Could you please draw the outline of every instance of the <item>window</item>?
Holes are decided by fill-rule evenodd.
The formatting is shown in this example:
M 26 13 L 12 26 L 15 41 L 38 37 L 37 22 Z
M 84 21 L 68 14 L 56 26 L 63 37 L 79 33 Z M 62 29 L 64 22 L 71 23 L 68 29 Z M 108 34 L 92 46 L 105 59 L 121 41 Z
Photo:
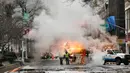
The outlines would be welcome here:
M 107 50 L 107 54 L 112 54 L 114 53 L 110 50 Z
M 119 50 L 113 50 L 114 53 L 123 53 Z
M 126 10 L 125 13 L 125 22 L 126 26 L 124 26 L 128 29 L 130 29 L 130 8 Z

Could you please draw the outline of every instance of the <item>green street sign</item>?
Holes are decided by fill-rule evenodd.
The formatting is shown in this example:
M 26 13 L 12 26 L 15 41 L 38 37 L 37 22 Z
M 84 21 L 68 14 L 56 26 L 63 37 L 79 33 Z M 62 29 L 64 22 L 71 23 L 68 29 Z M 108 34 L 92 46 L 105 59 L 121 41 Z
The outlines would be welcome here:
M 99 26 L 101 26 L 107 28 L 108 28 L 108 25 L 107 24 L 103 24 Z
M 30 20 L 29 19 L 29 13 L 24 12 L 23 20 L 24 19 L 26 21 Z
M 101 27 L 105 28 L 106 31 L 109 27 L 109 26 L 105 20 L 105 23 L 100 25 Z

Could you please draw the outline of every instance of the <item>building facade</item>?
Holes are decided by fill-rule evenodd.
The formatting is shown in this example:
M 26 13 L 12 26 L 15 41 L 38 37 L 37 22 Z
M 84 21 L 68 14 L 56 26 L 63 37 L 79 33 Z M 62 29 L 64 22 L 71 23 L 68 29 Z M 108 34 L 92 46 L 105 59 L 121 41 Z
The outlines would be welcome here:
M 125 8 L 126 6 L 126 2 L 127 4 L 128 5 L 130 4 L 127 3 L 129 1 L 126 0 L 108 0 L 108 6 L 107 8 L 106 5 L 107 3 L 104 3 L 104 8 L 103 6 L 102 10 L 101 10 L 97 13 L 102 17 L 100 18 L 105 19 L 110 16 L 115 16 L 116 20 L 116 24 L 118 27 L 116 27 L 116 30 L 108 32 L 112 35 L 116 35 L 118 37 L 117 41 L 121 46 L 125 47 L 125 39 L 126 41 L 125 36 L 125 30 L 124 30 L 127 27 L 125 23 L 126 21 L 126 17 L 125 19 L 126 13 Z M 121 29 L 121 28 L 125 28 L 123 29 Z M 128 25 L 128 20 L 127 23 Z M 120 27 L 121 27 L 120 29 L 119 27 Z
M 125 5 L 125 19 L 126 27 L 124 28 L 128 29 L 128 34 L 129 32 L 128 37 L 128 46 L 130 50 L 130 2 L 126 2 Z

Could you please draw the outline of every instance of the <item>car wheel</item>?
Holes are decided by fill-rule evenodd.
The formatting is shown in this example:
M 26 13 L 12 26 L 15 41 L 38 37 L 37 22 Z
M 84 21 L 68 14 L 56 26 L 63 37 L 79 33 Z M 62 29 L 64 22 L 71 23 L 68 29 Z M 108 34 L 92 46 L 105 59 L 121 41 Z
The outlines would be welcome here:
M 106 65 L 107 61 L 104 61 L 103 65 Z
M 116 60 L 116 65 L 120 65 L 121 64 L 121 60 L 122 59 L 118 58 Z
M 124 62 L 124 65 L 128 65 L 129 63 L 126 59 Z

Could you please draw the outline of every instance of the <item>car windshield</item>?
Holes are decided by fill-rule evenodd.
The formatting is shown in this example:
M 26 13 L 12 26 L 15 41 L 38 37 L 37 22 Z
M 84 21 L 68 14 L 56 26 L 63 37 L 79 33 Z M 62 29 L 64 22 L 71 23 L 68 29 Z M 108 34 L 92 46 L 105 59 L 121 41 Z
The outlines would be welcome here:
M 119 50 L 113 50 L 114 53 L 123 53 Z

